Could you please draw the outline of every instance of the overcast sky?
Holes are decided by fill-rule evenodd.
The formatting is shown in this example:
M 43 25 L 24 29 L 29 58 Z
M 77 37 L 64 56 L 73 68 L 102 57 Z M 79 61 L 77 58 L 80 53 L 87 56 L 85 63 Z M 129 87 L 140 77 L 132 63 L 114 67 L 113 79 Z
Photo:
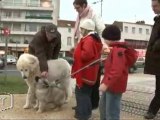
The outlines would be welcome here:
M 103 0 L 103 4 L 102 6 L 103 10 L 102 13 L 102 18 L 106 24 L 110 24 L 114 22 L 115 21 L 120 21 L 133 22 L 140 21 L 144 20 L 147 24 L 153 24 L 153 18 L 155 15 L 152 10 L 151 7 L 151 0 Z M 75 0 L 60 0 L 60 19 L 67 20 L 75 20 L 77 14 L 75 10 L 74 11 L 73 2 Z M 88 0 L 89 5 L 92 6 L 96 13 L 100 15 L 101 11 L 101 3 L 94 4 L 92 3 L 100 0 Z

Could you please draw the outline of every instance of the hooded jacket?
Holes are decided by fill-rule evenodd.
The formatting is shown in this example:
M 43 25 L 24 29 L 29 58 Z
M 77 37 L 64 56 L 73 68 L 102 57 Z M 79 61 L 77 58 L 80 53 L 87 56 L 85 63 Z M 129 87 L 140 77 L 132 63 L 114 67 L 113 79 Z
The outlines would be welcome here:
M 74 62 L 72 68 L 72 74 L 78 70 L 79 70 L 85 66 L 100 58 L 101 56 L 102 44 L 100 38 L 99 39 L 98 34 L 92 33 L 91 33 L 86 36 L 82 38 L 75 49 L 73 57 L 74 57 Z M 76 78 L 76 82 L 78 87 L 82 87 L 84 83 L 92 86 L 93 85 L 96 83 L 98 71 L 99 69 L 99 64 L 95 64 L 95 65 L 90 66 L 74 75 L 72 77 Z
M 110 53 L 105 61 L 105 72 L 103 80 L 102 78 L 102 83 L 106 84 L 108 86 L 108 90 L 114 93 L 122 93 L 126 91 L 128 76 L 128 71 L 129 67 L 131 67 L 136 61 L 138 56 L 136 51 L 133 49 L 127 47 L 126 43 L 122 42 L 113 42 L 111 45 L 111 47 L 113 47 Z
M 53 59 L 57 59 L 61 48 L 61 34 L 57 31 L 54 32 L 54 37 L 52 41 L 48 42 L 46 35 L 45 28 L 46 27 L 42 27 L 42 29 L 37 33 L 35 35 L 32 41 L 30 42 L 29 47 L 29 53 L 34 55 L 39 58 L 38 59 L 40 64 L 40 68 L 41 72 L 45 71 L 49 71 L 48 70 L 47 60 Z

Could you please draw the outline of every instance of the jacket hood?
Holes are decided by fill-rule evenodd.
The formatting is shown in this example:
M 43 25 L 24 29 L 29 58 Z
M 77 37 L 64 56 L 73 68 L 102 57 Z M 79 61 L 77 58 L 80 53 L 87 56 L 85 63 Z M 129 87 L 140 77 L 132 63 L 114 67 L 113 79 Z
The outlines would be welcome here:
M 113 42 L 111 45 L 111 47 L 117 47 L 124 48 L 124 53 L 126 58 L 127 64 L 129 67 L 133 66 L 136 61 L 138 57 L 138 53 L 135 49 L 128 47 L 127 43 L 125 42 Z
M 128 48 L 127 43 L 125 42 L 112 42 L 110 46 L 112 47 L 116 47 L 114 46 L 124 48 Z
M 101 43 L 101 39 L 97 32 L 92 32 L 94 31 L 90 32 L 85 36 L 84 35 L 83 39 L 86 37 L 90 36 L 94 38 L 95 41 L 96 39 L 96 41 Z
M 95 40 L 96 41 L 95 44 L 97 47 L 97 51 L 98 49 L 100 53 L 102 50 L 102 45 L 103 47 L 100 36 L 99 37 L 98 33 L 94 32 L 90 32 L 88 35 L 92 37 L 94 41 Z

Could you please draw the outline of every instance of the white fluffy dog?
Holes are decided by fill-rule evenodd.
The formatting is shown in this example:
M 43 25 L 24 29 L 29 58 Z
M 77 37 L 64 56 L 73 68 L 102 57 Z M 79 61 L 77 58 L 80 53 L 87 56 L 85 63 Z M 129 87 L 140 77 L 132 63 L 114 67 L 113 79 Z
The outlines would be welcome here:
M 39 113 L 43 112 L 47 109 L 52 108 L 56 109 L 56 108 L 60 109 L 61 107 L 65 102 L 67 95 L 66 97 L 66 93 L 62 87 L 62 86 L 54 84 L 49 84 L 47 79 L 42 77 L 42 78 L 37 77 L 35 78 L 36 82 L 36 94 L 37 102 L 37 106 L 34 107 L 37 108 Z
M 25 109 L 33 107 L 34 104 L 36 99 L 35 98 L 35 85 L 36 83 L 35 78 L 36 76 L 40 76 L 40 71 L 39 62 L 38 58 L 30 54 L 24 53 L 19 58 L 16 65 L 18 70 L 21 72 L 22 77 L 26 82 L 28 86 L 28 90 L 26 99 L 26 103 L 23 108 L 25 108 Z M 71 78 L 70 73 L 71 75 L 71 67 L 67 61 L 63 59 L 58 59 L 54 60 L 48 60 L 48 78 L 47 78 L 50 83 L 54 81 L 54 82 L 56 81 L 57 83 L 57 80 L 59 84 L 61 84 L 66 92 L 67 96 L 67 101 L 72 95 Z

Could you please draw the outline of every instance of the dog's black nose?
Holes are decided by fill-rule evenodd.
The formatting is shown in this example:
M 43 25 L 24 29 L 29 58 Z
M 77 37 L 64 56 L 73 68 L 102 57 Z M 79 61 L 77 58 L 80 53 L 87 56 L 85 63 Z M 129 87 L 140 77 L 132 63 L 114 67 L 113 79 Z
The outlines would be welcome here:
M 38 76 L 35 77 L 36 82 L 39 82 L 37 81 L 41 78 Z
M 23 76 L 23 79 L 27 79 L 27 77 L 25 76 Z

